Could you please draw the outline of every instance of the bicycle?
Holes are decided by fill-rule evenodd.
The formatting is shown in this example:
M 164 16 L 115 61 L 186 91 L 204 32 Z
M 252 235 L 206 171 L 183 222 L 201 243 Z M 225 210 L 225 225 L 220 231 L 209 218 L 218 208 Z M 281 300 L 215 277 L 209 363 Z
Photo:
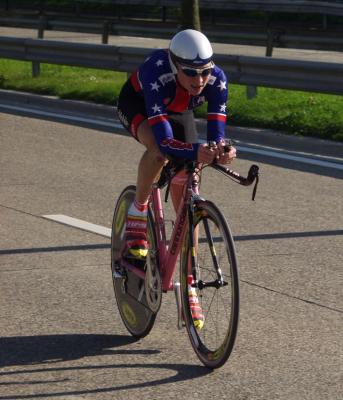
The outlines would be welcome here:
M 252 165 L 246 178 L 236 172 L 218 164 L 200 165 L 197 162 L 173 159 L 164 167 L 158 182 L 154 184 L 149 202 L 147 231 L 149 248 L 145 270 L 137 268 L 121 258 L 126 216 L 135 194 L 135 186 L 127 186 L 118 198 L 113 217 L 111 247 L 111 265 L 115 295 L 121 318 L 129 333 L 138 339 L 147 335 L 153 327 L 157 313 L 160 307 L 163 293 L 174 290 L 176 298 L 178 325 L 179 329 L 186 327 L 192 346 L 201 362 L 206 366 L 213 369 L 222 366 L 227 360 L 232 352 L 237 332 L 239 313 L 239 287 L 238 270 L 233 237 L 225 218 L 214 203 L 204 199 L 199 194 L 199 178 L 201 170 L 209 166 L 242 185 L 250 185 L 256 181 L 253 193 L 255 197 L 259 173 L 258 166 Z M 167 201 L 171 182 L 174 176 L 184 168 L 187 173 L 187 182 L 184 188 L 184 195 L 176 216 L 169 243 L 167 242 L 164 215 L 160 191 L 166 186 L 165 201 Z M 199 330 L 194 326 L 189 299 L 189 286 L 196 290 L 204 317 L 204 326 Z M 179 253 L 180 255 L 180 282 L 173 279 Z

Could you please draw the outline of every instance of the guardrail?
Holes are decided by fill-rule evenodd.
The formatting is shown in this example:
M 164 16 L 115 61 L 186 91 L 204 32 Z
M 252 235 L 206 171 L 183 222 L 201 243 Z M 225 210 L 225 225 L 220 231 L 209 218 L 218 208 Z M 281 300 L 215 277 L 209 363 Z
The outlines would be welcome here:
M 343 32 L 318 29 L 303 29 L 288 27 L 267 27 L 256 25 L 250 26 L 233 24 L 229 24 L 224 26 L 204 25 L 202 30 L 209 38 L 213 42 L 221 42 L 235 44 L 262 46 L 266 48 L 266 55 L 271 56 L 274 47 L 321 50 L 330 51 L 343 51 Z M 69 32 L 98 33 L 101 37 L 102 44 L 108 43 L 109 35 L 139 36 L 164 38 L 168 39 L 174 35 L 177 31 L 177 25 L 171 22 L 135 21 L 91 20 L 87 19 L 70 20 L 54 18 L 50 19 L 46 17 L 34 18 L 31 17 L 19 18 L 0 17 L 0 24 L 4 26 L 11 26 L 37 29 L 37 38 L 44 38 L 44 31 L 48 30 L 65 31 Z
M 300 13 L 316 13 L 330 15 L 343 15 L 343 5 L 341 1 L 333 0 L 323 0 L 319 1 L 303 0 L 199 0 L 199 5 L 200 9 L 214 10 L 239 10 L 277 12 Z M 68 5 L 76 10 L 82 7 L 83 3 L 86 5 L 92 4 L 98 4 L 114 6 L 129 6 L 127 5 L 142 6 L 180 7 L 180 0 L 69 0 L 69 2 L 64 1 L 64 8 Z M 24 8 L 21 1 L 18 5 L 14 0 L 4 0 L 2 6 L 3 9 L 8 10 L 15 8 L 19 8 L 31 10 L 38 10 L 41 12 L 52 10 L 47 1 L 42 0 L 34 5 L 27 4 Z
M 327 15 L 343 16 L 343 2 L 329 1 L 290 0 L 286 1 L 264 0 L 200 0 L 200 10 L 204 10 L 202 29 L 212 42 L 224 42 L 234 44 L 262 46 L 266 48 L 266 55 L 271 57 L 274 47 L 289 48 L 296 48 L 320 50 L 343 51 L 343 24 L 328 24 Z M 46 1 L 41 0 L 35 8 L 28 3 L 25 10 L 15 9 L 15 0 L 7 3 L 0 16 L 0 25 L 21 27 L 38 29 L 38 38 L 44 38 L 44 30 L 74 31 L 88 33 L 100 33 L 102 38 L 102 43 L 107 43 L 110 35 L 146 36 L 151 37 L 169 38 L 177 31 L 177 22 L 174 15 L 174 20 L 166 21 L 167 9 L 176 9 L 180 7 L 180 0 L 69 0 L 69 4 L 73 6 L 67 14 L 61 11 L 61 7 L 49 8 Z M 162 21 L 147 19 L 120 19 L 121 10 L 132 5 L 161 7 Z M 321 14 L 323 19 L 321 24 L 292 24 L 292 21 L 282 22 L 273 20 L 272 13 Z M 232 17 L 223 19 L 222 14 L 229 10 L 238 11 L 261 11 L 268 14 L 262 23 L 258 20 L 251 22 L 244 19 L 238 22 Z M 112 11 L 105 15 L 97 15 L 95 10 L 93 15 L 82 14 L 82 6 L 101 4 L 111 6 Z M 29 14 L 20 15 L 24 11 Z M 215 22 L 216 17 L 221 22 Z M 136 7 L 138 13 L 140 8 Z
M 227 73 L 230 82 L 245 85 L 259 86 L 336 94 L 343 95 L 343 64 L 279 59 L 267 57 L 233 56 L 221 54 L 215 54 L 215 61 Z M 153 49 L 145 49 L 133 47 L 105 45 L 71 43 L 46 40 L 0 37 L 0 57 L 34 62 L 66 65 L 129 72 L 134 71 Z

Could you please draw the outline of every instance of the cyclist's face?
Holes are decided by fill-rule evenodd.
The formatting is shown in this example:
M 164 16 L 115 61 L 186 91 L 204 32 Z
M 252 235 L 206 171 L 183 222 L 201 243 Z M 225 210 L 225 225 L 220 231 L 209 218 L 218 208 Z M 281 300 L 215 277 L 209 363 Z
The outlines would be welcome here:
M 195 96 L 200 94 L 208 82 L 210 78 L 212 70 L 212 63 L 208 63 L 208 64 L 198 69 L 188 67 L 178 64 L 177 67 L 178 71 L 177 76 L 179 82 L 191 95 Z

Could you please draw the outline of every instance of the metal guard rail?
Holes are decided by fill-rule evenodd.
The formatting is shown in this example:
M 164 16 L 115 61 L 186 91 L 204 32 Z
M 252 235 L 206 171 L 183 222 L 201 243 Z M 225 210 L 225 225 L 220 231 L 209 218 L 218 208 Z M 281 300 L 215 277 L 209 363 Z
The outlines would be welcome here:
M 199 5 L 200 9 L 213 10 L 235 10 L 275 12 L 300 13 L 315 13 L 327 15 L 343 15 L 343 4 L 339 1 L 311 0 L 251 0 L 199 0 Z M 118 7 L 131 5 L 140 6 L 155 6 L 180 8 L 180 0 L 75 0 L 69 2 L 82 5 L 82 2 L 118 6 Z M 44 12 L 48 11 L 47 10 L 43 1 L 37 8 Z M 7 9 L 11 9 L 9 0 L 7 0 L 1 8 Z
M 265 57 L 235 56 L 222 54 L 215 54 L 215 61 L 227 74 L 230 82 L 245 85 L 259 86 L 317 92 L 343 95 L 343 64 L 333 63 L 280 59 Z M 0 57 L 27 61 L 111 70 L 129 72 L 134 71 L 153 49 L 146 49 L 133 47 L 62 42 L 37 39 L 28 39 L 0 36 Z

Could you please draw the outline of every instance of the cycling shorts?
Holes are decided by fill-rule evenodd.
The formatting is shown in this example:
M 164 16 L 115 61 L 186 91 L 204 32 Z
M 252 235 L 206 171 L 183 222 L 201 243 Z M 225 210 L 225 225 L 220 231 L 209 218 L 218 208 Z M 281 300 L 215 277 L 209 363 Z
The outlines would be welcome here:
M 138 142 L 137 132 L 139 125 L 148 118 L 146 111 L 145 102 L 143 97 L 140 93 L 136 92 L 129 78 L 122 88 L 119 96 L 117 109 L 118 117 L 123 125 Z M 182 113 L 169 113 L 169 121 L 172 127 L 174 138 L 183 142 L 196 143 L 198 140 L 198 136 L 195 124 L 193 110 L 187 110 Z

